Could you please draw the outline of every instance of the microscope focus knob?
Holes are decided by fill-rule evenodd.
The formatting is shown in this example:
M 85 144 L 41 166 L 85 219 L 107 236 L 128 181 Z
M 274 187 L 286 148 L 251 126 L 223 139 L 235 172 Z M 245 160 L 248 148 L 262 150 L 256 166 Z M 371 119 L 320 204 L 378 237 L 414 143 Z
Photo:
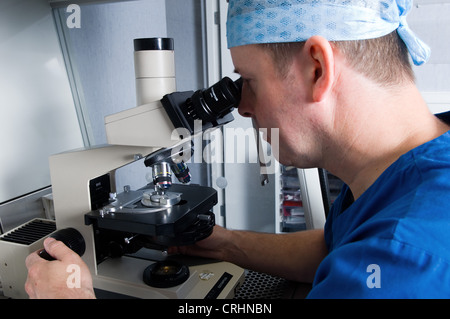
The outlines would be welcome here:
M 64 229 L 60 229 L 48 236 L 60 241 L 61 241 L 68 247 L 75 252 L 81 257 L 84 253 L 86 248 L 85 242 L 83 237 L 79 231 L 73 228 L 66 228 Z M 45 259 L 50 261 L 55 259 L 49 254 L 45 250 L 39 251 L 39 256 Z

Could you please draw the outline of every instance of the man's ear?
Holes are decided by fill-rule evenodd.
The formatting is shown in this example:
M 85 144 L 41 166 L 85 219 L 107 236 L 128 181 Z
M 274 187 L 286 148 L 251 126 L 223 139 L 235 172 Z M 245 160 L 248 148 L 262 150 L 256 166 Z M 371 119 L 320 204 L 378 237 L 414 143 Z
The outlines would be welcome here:
M 313 36 L 305 42 L 304 51 L 308 59 L 311 63 L 310 73 L 310 77 L 312 88 L 312 97 L 314 102 L 319 102 L 326 98 L 331 91 L 335 76 L 335 63 L 333 50 L 330 43 L 324 38 L 320 36 Z

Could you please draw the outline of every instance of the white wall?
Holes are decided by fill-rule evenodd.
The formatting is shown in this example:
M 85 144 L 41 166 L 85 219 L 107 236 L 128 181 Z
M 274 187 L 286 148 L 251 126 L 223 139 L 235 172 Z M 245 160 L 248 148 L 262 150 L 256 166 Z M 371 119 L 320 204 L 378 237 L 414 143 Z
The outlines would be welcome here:
M 450 92 L 450 82 L 448 77 L 450 73 L 450 56 L 449 52 L 450 46 L 450 2 L 447 0 L 416 0 L 414 5 L 407 19 L 408 23 L 413 31 L 426 43 L 430 46 L 431 50 L 430 60 L 425 64 L 421 66 L 414 66 L 418 88 L 423 92 Z
M 57 36 L 49 4 L 46 0 L 1 0 L 0 5 L 0 146 L 1 150 L 0 161 L 0 203 L 44 187 L 50 185 L 48 162 L 48 155 L 83 146 L 83 141 Z

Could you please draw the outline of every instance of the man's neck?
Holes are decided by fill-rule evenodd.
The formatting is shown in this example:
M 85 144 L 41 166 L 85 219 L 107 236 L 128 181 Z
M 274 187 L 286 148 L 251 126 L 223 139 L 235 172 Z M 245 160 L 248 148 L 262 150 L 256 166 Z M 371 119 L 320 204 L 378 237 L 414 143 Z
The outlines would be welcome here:
M 404 85 L 400 91 L 390 94 L 386 91 L 374 92 L 364 95 L 359 95 L 352 105 L 347 103 L 345 113 L 351 110 L 352 114 L 343 114 L 342 118 L 348 117 L 349 122 L 344 124 L 335 138 L 339 140 L 338 147 L 334 150 L 337 155 L 334 161 L 328 164 L 328 170 L 338 176 L 350 187 L 355 200 L 363 194 L 389 166 L 405 153 L 441 135 L 450 128 L 431 114 L 415 85 Z M 367 96 L 367 98 L 361 100 L 361 96 Z M 354 106 L 349 108 L 348 104 Z

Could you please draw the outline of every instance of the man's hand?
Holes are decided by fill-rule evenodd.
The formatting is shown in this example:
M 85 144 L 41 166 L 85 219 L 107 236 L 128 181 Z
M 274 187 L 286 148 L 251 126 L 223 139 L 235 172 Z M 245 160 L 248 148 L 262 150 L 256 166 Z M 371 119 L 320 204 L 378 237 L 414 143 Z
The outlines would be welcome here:
M 31 299 L 61 299 L 65 298 L 70 299 L 82 299 L 95 298 L 91 275 L 87 266 L 80 257 L 80 256 L 67 247 L 63 242 L 48 237 L 44 242 L 45 250 L 57 260 L 52 261 L 48 261 L 42 258 L 35 252 L 29 255 L 26 260 L 26 265 L 28 269 L 28 276 L 25 285 L 25 289 Z
M 325 242 L 323 230 L 310 230 L 285 234 L 264 233 L 238 230 L 229 230 L 216 225 L 210 236 L 190 246 L 172 247 L 168 250 L 169 254 L 178 253 L 215 259 L 233 263 L 245 269 L 249 269 L 303 283 L 312 283 L 318 266 L 328 252 Z
M 171 254 L 181 253 L 182 254 L 216 259 L 221 260 L 225 260 L 224 251 L 225 251 L 224 246 L 225 247 L 229 240 L 227 236 L 229 231 L 221 226 L 215 225 L 213 232 L 210 236 L 203 240 L 199 241 L 193 245 L 185 246 L 174 247 L 170 247 L 168 251 L 170 255 Z

